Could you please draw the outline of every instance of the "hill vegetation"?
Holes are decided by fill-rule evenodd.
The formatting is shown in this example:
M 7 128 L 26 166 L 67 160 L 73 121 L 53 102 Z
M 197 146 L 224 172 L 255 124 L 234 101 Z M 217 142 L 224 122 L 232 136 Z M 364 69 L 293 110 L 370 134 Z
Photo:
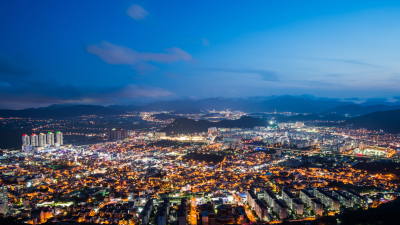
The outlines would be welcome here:
M 400 109 L 400 105 L 395 105 L 391 106 L 385 105 L 377 105 L 363 106 L 355 104 L 350 104 L 352 105 L 346 105 L 338 106 L 328 110 L 321 114 L 336 114 L 343 115 L 347 114 L 353 117 L 380 111 L 384 111 Z
M 172 115 L 163 113 L 159 114 L 156 114 L 152 115 L 156 118 L 154 119 L 161 120 L 165 120 L 174 119 L 181 118 L 181 116 Z
M 400 205 L 400 199 L 399 197 L 394 200 L 380 205 L 376 208 L 371 208 L 367 210 L 360 209 L 358 210 L 350 210 L 344 213 L 339 217 L 342 225 L 352 225 L 356 224 L 360 225 L 375 224 L 398 224 L 399 219 Z
M 343 126 L 350 125 L 354 128 L 366 128 L 370 130 L 376 130 L 378 131 L 382 129 L 385 132 L 392 133 L 396 133 L 394 134 L 400 133 L 400 109 L 396 110 L 382 111 L 351 118 L 341 123 L 326 123 L 320 125 L 333 126 Z
M 286 117 L 278 117 L 276 120 L 279 122 L 292 122 L 299 121 L 303 122 L 308 121 L 314 122 L 315 121 L 343 121 L 349 118 L 339 115 L 335 114 L 325 115 L 327 116 L 322 116 L 314 114 L 310 114 L 308 115 L 298 115 Z
M 159 131 L 164 132 L 168 135 L 175 134 L 189 134 L 196 133 L 207 132 L 210 127 L 228 128 L 232 128 L 236 127 L 241 128 L 252 128 L 256 126 L 266 126 L 268 125 L 267 121 L 260 119 L 255 118 L 246 116 L 244 116 L 237 120 L 223 120 L 219 122 L 210 122 L 205 120 L 201 120 L 197 121 L 192 119 L 182 118 L 177 119 L 166 127 Z
M 353 168 L 362 170 L 366 170 L 369 174 L 376 175 L 376 174 L 389 175 L 389 174 L 394 175 L 398 177 L 400 177 L 400 163 L 389 161 L 375 161 L 368 163 L 364 162 L 360 162 L 353 166 Z
M 193 153 L 190 153 L 183 156 L 182 159 L 186 161 L 187 160 L 204 161 L 210 163 L 218 163 L 223 161 L 225 157 L 226 156 L 221 155 L 211 154 Z
M 350 184 L 346 184 L 342 182 L 333 181 L 328 184 L 328 188 L 329 187 L 341 190 L 353 190 L 359 193 L 368 193 L 372 192 L 379 191 L 375 186 L 358 186 Z

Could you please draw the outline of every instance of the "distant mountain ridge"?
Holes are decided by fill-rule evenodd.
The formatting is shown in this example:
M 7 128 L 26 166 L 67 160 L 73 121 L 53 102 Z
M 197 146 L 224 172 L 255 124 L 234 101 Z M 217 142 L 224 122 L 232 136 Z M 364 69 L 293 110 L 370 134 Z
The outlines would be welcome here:
M 381 111 L 372 113 L 352 118 L 349 119 L 344 122 L 340 123 L 325 123 L 320 125 L 335 126 L 341 126 L 352 125 L 353 128 L 366 128 L 370 130 L 376 130 L 378 131 L 382 129 L 384 132 L 393 133 L 395 134 L 400 133 L 400 109 L 395 109 L 397 110 Z
M 278 117 L 277 120 L 276 118 L 277 122 L 281 122 L 300 121 L 343 121 L 350 118 L 335 114 L 332 114 L 323 116 L 312 114 L 308 114 L 310 115 L 298 115 L 286 117 Z
M 210 98 L 198 100 L 182 100 L 162 101 L 140 106 L 130 105 L 126 106 L 118 105 L 108 106 L 112 109 L 124 111 L 176 111 L 169 114 L 190 114 L 201 113 L 204 109 L 213 110 L 224 110 L 229 109 L 233 111 L 237 110 L 247 112 L 284 112 L 309 113 L 321 115 L 338 114 L 342 116 L 348 114 L 352 116 L 356 116 L 370 113 L 378 111 L 382 111 L 400 109 L 400 102 L 389 103 L 385 104 L 370 105 L 362 106 L 367 103 L 357 104 L 351 101 L 343 101 L 338 99 L 322 98 L 316 98 L 304 96 L 292 96 L 287 95 L 283 96 L 278 96 L 241 99 L 227 98 Z
M 92 115 L 120 115 L 122 111 L 118 111 L 101 106 L 89 105 L 76 105 L 56 108 L 58 107 L 44 108 L 33 109 L 15 110 L 0 110 L 0 117 L 7 118 L 11 117 L 30 118 L 59 118 L 72 117 Z
M 174 112 L 170 114 L 199 114 L 203 112 L 199 109 L 189 108 L 187 109 L 177 110 Z
M 175 134 L 191 134 L 196 133 L 207 132 L 209 127 L 215 127 L 232 128 L 236 127 L 243 128 L 252 128 L 256 126 L 268 126 L 268 121 L 256 118 L 244 116 L 237 120 L 223 120 L 219 122 L 211 122 L 204 120 L 198 120 L 198 121 L 191 119 L 185 118 L 181 118 L 177 119 L 166 127 L 160 130 L 160 132 L 164 132 L 168 135 Z
M 351 101 L 343 101 L 339 99 L 323 98 L 318 98 L 307 96 L 294 96 L 287 95 L 283 96 L 255 97 L 243 99 L 237 98 L 211 98 L 196 100 L 181 100 L 161 101 L 141 106 L 130 105 L 126 106 L 120 105 L 113 105 L 108 107 L 112 109 L 131 111 L 175 111 L 175 114 L 192 114 L 190 113 L 184 113 L 179 111 L 184 110 L 193 109 L 194 112 L 207 109 L 210 110 L 222 110 L 229 109 L 233 111 L 237 110 L 241 111 L 250 112 L 287 112 L 310 113 L 316 113 L 324 111 L 337 106 L 351 104 Z
M 353 117 L 356 116 L 367 114 L 380 111 L 386 111 L 391 110 L 400 109 L 400 105 L 390 105 L 392 106 L 386 105 L 374 105 L 364 106 L 353 104 L 349 105 L 343 105 L 335 107 L 324 112 L 321 114 L 336 114 L 343 115 L 348 114 Z
M 353 116 L 361 115 L 373 112 L 397 109 L 400 109 L 400 105 L 375 105 L 361 106 L 349 101 L 344 101 L 339 99 L 325 98 L 317 98 L 310 96 L 294 96 L 284 95 L 286 96 L 253 97 L 244 99 L 234 98 L 211 98 L 196 100 L 181 100 L 163 101 L 152 103 L 145 105 L 111 105 L 106 107 L 91 105 L 55 104 L 50 106 L 33 109 L 15 110 L 0 110 L 0 116 L 5 117 L 33 117 L 45 118 L 48 114 L 51 118 L 58 117 L 70 117 L 86 115 L 115 115 L 130 112 L 157 111 L 170 111 L 170 115 L 177 114 L 188 114 L 207 113 L 207 110 L 225 110 L 249 112 L 263 113 L 282 112 L 309 113 L 320 115 L 336 114 L 341 115 L 349 114 Z M 60 109 L 65 109 L 60 111 L 59 116 L 55 113 Z M 37 112 L 41 110 L 41 114 Z

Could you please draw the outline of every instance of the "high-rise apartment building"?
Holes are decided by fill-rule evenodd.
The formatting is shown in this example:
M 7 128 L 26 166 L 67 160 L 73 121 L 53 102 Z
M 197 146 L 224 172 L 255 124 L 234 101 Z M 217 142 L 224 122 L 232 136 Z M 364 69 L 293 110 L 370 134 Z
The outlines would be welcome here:
M 47 137 L 47 144 L 51 145 L 49 146 L 54 146 L 54 133 L 50 132 L 48 132 Z
M 1 184 L 0 185 L 0 213 L 4 214 L 5 216 L 8 211 L 8 191 L 6 186 Z
M 25 146 L 30 145 L 30 137 L 28 135 L 24 134 L 23 133 L 22 140 L 22 145 Z
M 39 144 L 39 140 L 37 135 L 36 134 L 32 134 L 31 137 L 31 145 L 34 146 L 38 146 Z
M 42 133 L 40 133 L 39 136 L 39 146 L 42 147 L 46 145 L 46 135 Z
M 113 129 L 108 131 L 109 139 L 112 140 L 124 140 L 125 138 L 129 138 L 128 132 L 127 130 L 119 129 L 114 129 L 116 128 Z
M 63 144 L 63 133 L 59 131 L 57 131 L 56 136 L 56 143 L 60 146 L 64 145 Z

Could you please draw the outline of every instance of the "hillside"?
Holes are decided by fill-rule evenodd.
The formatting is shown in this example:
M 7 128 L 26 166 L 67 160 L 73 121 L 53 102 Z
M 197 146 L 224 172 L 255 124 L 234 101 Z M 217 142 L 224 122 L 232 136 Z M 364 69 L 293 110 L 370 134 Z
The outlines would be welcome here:
M 10 117 L 33 118 L 55 118 L 74 117 L 88 115 L 116 115 L 123 114 L 119 111 L 107 108 L 102 106 L 86 105 L 74 105 L 76 106 L 56 107 L 34 109 L 14 110 L 0 110 L 0 117 L 6 118 Z
M 172 115 L 163 113 L 159 114 L 156 114 L 152 115 L 156 118 L 154 119 L 161 120 L 165 120 L 174 119 L 181 118 L 181 116 Z
M 299 121 L 303 122 L 310 121 L 308 122 L 321 121 L 328 121 L 332 122 L 335 121 L 335 122 L 339 121 L 343 121 L 349 118 L 340 115 L 334 114 L 327 115 L 325 116 L 321 116 L 313 114 L 309 114 L 311 115 L 300 115 L 285 117 L 278 117 L 276 120 L 279 122 L 294 122 Z
M 396 199 L 380 205 L 376 208 L 371 208 L 367 210 L 350 210 L 346 211 L 341 215 L 339 217 L 342 222 L 341 225 L 368 224 L 398 224 L 399 217 L 398 213 L 400 209 L 400 197 L 397 197 Z
M 197 121 L 192 119 L 182 118 L 177 119 L 166 127 L 160 130 L 162 132 L 166 132 L 168 135 L 173 134 L 185 134 L 192 133 L 207 132 L 209 127 L 218 127 L 231 128 L 235 127 L 246 128 L 251 128 L 255 126 L 268 126 L 267 121 L 251 117 L 245 116 L 237 120 L 225 120 L 218 122 L 210 122 L 205 120 L 201 120 Z
M 361 128 L 359 127 L 366 128 L 372 130 L 378 130 L 382 129 L 384 132 L 393 133 L 400 133 L 400 109 L 395 110 L 385 111 L 376 112 L 356 117 L 349 119 L 342 123 L 326 123 L 320 125 L 335 126 L 340 126 L 351 125 L 355 128 Z
M 347 114 L 353 117 L 356 116 L 367 114 L 380 111 L 386 111 L 391 110 L 400 109 L 400 105 L 394 105 L 390 106 L 386 105 L 376 105 L 364 106 L 353 104 L 349 105 L 344 105 L 333 108 L 322 113 L 323 114 L 336 114 L 343 115 Z
M 139 106 L 133 105 L 111 105 L 107 107 L 107 108 L 119 111 L 127 112 L 130 111 L 137 111 L 141 108 Z

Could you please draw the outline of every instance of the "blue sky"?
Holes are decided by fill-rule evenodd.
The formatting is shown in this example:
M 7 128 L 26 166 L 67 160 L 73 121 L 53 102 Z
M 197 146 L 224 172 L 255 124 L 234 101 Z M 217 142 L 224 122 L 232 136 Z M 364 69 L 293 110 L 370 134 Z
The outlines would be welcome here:
M 123 104 L 182 98 L 239 97 L 281 95 L 285 94 L 296 95 L 310 94 L 319 97 L 348 98 L 385 98 L 392 100 L 400 95 L 400 1 L 392 1 L 199 1 L 3 1 L 0 5 L 0 108 L 20 108 L 44 106 L 55 103 L 66 103 Z

